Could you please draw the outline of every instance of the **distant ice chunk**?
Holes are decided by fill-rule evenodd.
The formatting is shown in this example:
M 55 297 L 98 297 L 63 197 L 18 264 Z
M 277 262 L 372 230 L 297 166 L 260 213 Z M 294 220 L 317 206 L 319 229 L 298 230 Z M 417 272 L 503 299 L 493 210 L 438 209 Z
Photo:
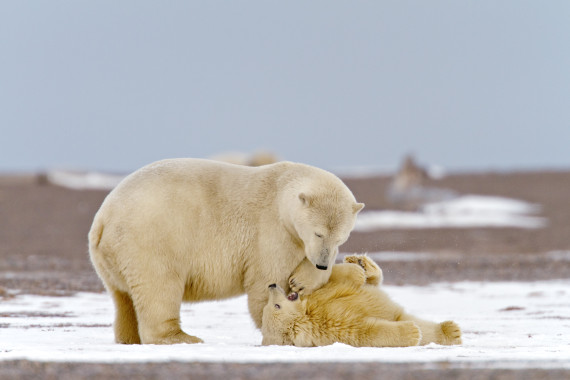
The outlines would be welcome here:
M 358 216 L 354 231 L 364 232 L 381 229 L 450 228 L 504 227 L 527 228 L 540 228 L 546 225 L 548 219 L 533 215 L 540 211 L 540 206 L 519 200 L 507 198 L 490 196 L 468 195 L 445 201 L 428 203 L 420 207 L 419 212 L 408 212 L 391 210 L 362 212 Z
M 122 175 L 101 173 L 97 172 L 84 172 L 72 171 L 54 170 L 46 173 L 47 181 L 52 184 L 76 190 L 85 190 L 89 189 L 96 190 L 111 190 L 126 176 Z
M 454 215 L 467 214 L 512 214 L 532 214 L 540 211 L 540 206 L 535 204 L 531 204 L 523 201 L 509 198 L 493 196 L 465 195 L 448 201 L 431 203 L 427 204 L 422 207 L 424 212 L 432 214 L 450 214 Z

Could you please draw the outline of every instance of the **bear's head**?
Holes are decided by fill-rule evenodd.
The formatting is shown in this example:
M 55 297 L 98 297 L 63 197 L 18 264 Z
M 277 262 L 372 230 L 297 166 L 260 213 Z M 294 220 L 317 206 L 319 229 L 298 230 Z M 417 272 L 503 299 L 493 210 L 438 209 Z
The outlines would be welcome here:
M 319 269 L 326 270 L 333 264 L 338 253 L 338 247 L 346 242 L 354 226 L 358 212 L 365 206 L 361 203 L 357 203 L 347 188 L 346 191 L 323 191 L 319 193 L 309 193 L 303 192 L 299 193 L 293 219 L 294 229 L 303 243 L 306 257 Z
M 293 345 L 292 337 L 294 333 L 293 328 L 297 320 L 305 314 L 306 301 L 301 301 L 297 293 L 293 293 L 286 295 L 282 288 L 275 284 L 269 285 L 269 296 L 267 305 L 263 308 L 262 326 L 261 330 L 263 335 L 262 345 Z

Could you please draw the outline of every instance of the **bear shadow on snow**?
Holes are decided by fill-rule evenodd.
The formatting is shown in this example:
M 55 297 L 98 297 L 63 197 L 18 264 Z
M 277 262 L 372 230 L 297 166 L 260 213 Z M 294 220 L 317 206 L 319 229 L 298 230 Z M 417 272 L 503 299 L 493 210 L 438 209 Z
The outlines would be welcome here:
M 437 323 L 427 321 L 406 313 L 402 307 L 391 300 L 379 286 L 382 281 L 382 271 L 375 262 L 365 255 L 353 255 L 345 257 L 343 264 L 334 265 L 329 282 L 309 295 L 301 296 L 294 292 L 288 295 L 276 284 L 269 285 L 269 300 L 263 311 L 262 327 L 263 345 L 292 345 L 306 347 L 329 345 L 338 342 L 358 347 L 368 346 L 377 347 L 403 347 L 435 343 L 445 345 L 461 344 L 461 331 L 458 325 L 452 321 Z

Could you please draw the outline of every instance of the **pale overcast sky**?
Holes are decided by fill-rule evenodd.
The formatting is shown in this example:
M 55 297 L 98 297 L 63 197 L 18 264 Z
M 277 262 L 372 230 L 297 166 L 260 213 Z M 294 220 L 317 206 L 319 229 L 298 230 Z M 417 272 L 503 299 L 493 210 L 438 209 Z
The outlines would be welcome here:
M 405 153 L 412 152 L 422 162 L 454 169 L 570 168 L 570 1 L 479 0 L 475 1 L 330 1 L 85 1 L 38 1 L 7 0 L 0 2 L 0 172 L 67 168 L 130 171 L 152 161 L 169 157 L 205 157 L 228 151 L 270 150 L 289 160 L 304 162 L 329 169 L 356 166 L 395 167 Z

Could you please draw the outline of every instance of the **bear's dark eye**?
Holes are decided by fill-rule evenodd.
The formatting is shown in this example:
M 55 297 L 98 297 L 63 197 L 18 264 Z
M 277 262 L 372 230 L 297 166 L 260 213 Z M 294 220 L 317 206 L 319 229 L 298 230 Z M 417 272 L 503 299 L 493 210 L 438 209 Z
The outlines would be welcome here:
M 280 309 L 282 307 L 278 304 L 276 304 L 273 306 L 277 309 Z
M 323 238 L 323 235 L 318 233 L 315 233 L 315 235 L 319 238 Z

